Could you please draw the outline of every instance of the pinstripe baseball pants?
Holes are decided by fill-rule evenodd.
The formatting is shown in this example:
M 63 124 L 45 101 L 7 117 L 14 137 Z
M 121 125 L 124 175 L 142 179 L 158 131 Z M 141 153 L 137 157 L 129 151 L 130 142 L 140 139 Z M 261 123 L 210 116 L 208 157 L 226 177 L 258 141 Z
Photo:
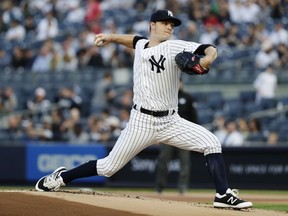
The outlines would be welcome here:
M 131 160 L 135 156 L 144 149 L 156 143 L 162 143 L 174 146 L 186 150 L 199 152 L 205 155 L 215 153 L 221 153 L 221 143 L 215 135 L 203 127 L 201 126 L 181 118 L 177 112 L 164 117 L 156 117 L 142 113 L 132 108 L 129 122 L 126 127 L 122 132 L 108 156 L 97 161 L 97 175 L 109 177 L 113 175 Z

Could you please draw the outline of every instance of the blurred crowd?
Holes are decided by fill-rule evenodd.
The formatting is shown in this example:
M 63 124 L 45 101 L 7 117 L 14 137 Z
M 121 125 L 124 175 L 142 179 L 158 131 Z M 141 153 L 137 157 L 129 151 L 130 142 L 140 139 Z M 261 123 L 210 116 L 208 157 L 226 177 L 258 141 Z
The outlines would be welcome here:
M 132 103 L 132 94 L 131 87 L 127 86 L 119 91 L 115 86 L 112 74 L 114 69 L 125 68 L 132 68 L 133 50 L 112 44 L 102 48 L 93 46 L 94 34 L 102 32 L 109 33 L 131 33 L 147 36 L 149 29 L 149 18 L 153 10 L 167 8 L 183 21 L 183 25 L 175 30 L 175 38 L 217 45 L 220 53 L 229 50 L 243 49 L 252 47 L 256 49 L 255 63 L 251 69 L 263 73 L 271 66 L 274 70 L 287 72 L 288 48 L 288 0 L 192 0 L 157 0 L 153 1 L 145 0 L 83 0 L 1 0 L 0 5 L 0 73 L 55 73 L 80 71 L 88 67 L 96 71 L 105 68 L 100 80 L 95 85 L 92 91 L 91 108 L 84 116 L 82 111 L 87 109 L 79 89 L 69 86 L 59 86 L 53 97 L 48 97 L 49 93 L 44 86 L 37 87 L 30 96 L 30 100 L 25 102 L 25 110 L 19 111 L 19 99 L 21 95 L 17 95 L 11 86 L 3 87 L 5 83 L 0 83 L 0 139 L 30 141 L 67 141 L 73 143 L 108 142 L 115 140 L 127 122 Z M 234 126 L 227 122 L 215 130 L 225 144 L 228 138 L 219 131 L 224 128 L 228 130 L 234 127 L 242 133 L 241 144 L 245 142 L 249 129 L 250 120 L 242 118 L 233 121 Z M 268 83 L 274 86 L 272 92 L 277 86 L 277 73 L 267 77 Z M 262 82 L 254 82 L 255 90 L 267 85 Z M 270 141 L 270 135 L 266 135 L 266 142 Z M 215 123 L 219 116 L 215 115 Z M 269 95 L 266 97 L 276 97 Z

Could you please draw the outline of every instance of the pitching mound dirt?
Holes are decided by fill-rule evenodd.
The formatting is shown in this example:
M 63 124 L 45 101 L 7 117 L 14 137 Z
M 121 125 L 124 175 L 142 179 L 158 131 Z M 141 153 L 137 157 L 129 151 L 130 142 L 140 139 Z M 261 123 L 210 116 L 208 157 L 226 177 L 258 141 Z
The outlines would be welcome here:
M 281 212 L 252 209 L 239 211 L 227 209 L 214 209 L 211 204 L 202 204 L 188 201 L 188 199 L 192 200 L 192 198 L 188 196 L 159 196 L 152 193 L 122 192 L 115 193 L 101 192 L 92 192 L 72 191 L 48 192 L 40 192 L 23 190 L 25 191 L 1 191 L 0 194 L 0 216 L 32 216 L 37 215 L 46 216 L 69 216 L 78 215 L 93 216 L 97 215 L 130 216 L 146 215 L 153 216 L 173 216 L 177 215 L 182 216 L 201 216 L 205 215 L 222 216 L 283 216 L 287 216 L 287 213 Z M 177 197 L 182 201 L 177 201 Z

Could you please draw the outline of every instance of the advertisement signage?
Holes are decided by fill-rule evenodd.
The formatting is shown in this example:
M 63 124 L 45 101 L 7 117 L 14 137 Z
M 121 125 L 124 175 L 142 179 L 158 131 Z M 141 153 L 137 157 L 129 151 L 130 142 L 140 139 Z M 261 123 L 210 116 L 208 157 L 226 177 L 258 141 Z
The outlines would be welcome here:
M 26 163 L 26 179 L 29 181 L 36 181 L 41 177 L 48 174 L 52 173 L 56 168 L 63 166 L 69 169 L 73 168 L 91 160 L 96 160 L 102 158 L 106 156 L 107 152 L 106 148 L 102 145 L 89 145 L 85 146 L 81 145 L 36 145 L 32 144 L 27 146 Z M 96 177 L 85 178 L 74 181 L 76 182 L 83 182 L 104 183 L 105 177 L 96 176 Z

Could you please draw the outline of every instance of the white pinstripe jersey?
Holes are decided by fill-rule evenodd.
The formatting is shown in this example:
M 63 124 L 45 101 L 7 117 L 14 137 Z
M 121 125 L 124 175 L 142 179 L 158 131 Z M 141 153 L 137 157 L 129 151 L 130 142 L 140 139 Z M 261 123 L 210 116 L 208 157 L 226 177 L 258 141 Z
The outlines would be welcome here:
M 194 52 L 200 45 L 199 43 L 183 41 L 184 40 L 168 40 L 156 46 L 145 49 L 145 45 L 150 41 L 147 39 L 141 39 L 136 42 L 135 49 L 135 56 L 133 68 L 134 90 L 134 96 L 133 101 L 138 107 L 142 107 L 149 110 L 155 110 L 157 111 L 173 109 L 177 109 L 178 101 L 178 97 L 179 81 L 181 73 L 174 60 L 176 55 L 184 50 Z

